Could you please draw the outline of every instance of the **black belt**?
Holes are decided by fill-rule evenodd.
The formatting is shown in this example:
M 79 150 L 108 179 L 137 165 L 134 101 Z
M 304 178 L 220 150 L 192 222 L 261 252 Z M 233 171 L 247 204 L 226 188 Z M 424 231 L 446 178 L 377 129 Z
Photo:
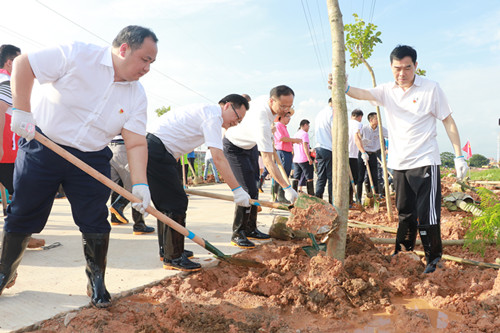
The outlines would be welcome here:
M 110 144 L 113 145 L 122 145 L 124 144 L 124 140 L 122 139 L 120 140 L 112 140 Z

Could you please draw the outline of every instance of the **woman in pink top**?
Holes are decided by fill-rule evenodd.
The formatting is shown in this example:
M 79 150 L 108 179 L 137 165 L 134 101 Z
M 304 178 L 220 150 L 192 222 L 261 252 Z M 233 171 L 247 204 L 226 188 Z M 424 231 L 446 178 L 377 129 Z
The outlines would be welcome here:
M 274 137 L 274 142 L 277 153 L 285 170 L 287 177 L 289 176 L 291 171 L 292 165 L 292 159 L 293 143 L 301 143 L 302 140 L 294 138 L 290 138 L 289 132 L 286 127 L 290 121 L 292 115 L 294 111 L 291 108 L 291 111 L 282 116 L 278 116 L 276 119 Z M 277 193 L 277 201 L 282 203 L 289 204 L 284 195 L 284 192 L 282 188 L 279 184 L 275 183 L 274 193 Z
M 310 123 L 307 119 L 303 119 L 300 123 L 300 127 L 298 132 L 294 136 L 294 138 L 298 139 L 302 142 L 299 144 L 294 144 L 293 149 L 294 157 L 293 155 L 294 171 L 292 181 L 292 186 L 296 191 L 298 188 L 298 183 L 303 173 L 307 181 L 307 193 L 310 195 L 314 195 L 314 187 L 313 183 L 314 175 L 314 170 L 312 158 L 311 159 L 309 148 L 309 139 L 308 132 L 310 127 Z

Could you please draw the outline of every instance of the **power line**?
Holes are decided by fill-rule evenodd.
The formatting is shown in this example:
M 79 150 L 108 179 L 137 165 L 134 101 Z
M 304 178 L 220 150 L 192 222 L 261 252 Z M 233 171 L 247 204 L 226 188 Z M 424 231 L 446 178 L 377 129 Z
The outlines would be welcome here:
M 310 36 L 312 41 L 314 51 L 318 64 L 321 73 L 324 77 L 325 83 L 327 79 L 327 76 L 322 66 L 317 48 L 317 44 L 315 40 L 315 38 L 311 29 L 311 27 L 312 21 L 310 25 L 309 20 L 306 11 L 303 0 L 301 0 L 301 2 L 304 14 L 309 31 Z M 310 13 L 309 11 L 309 15 L 310 17 Z
M 111 43 L 107 41 L 93 32 L 60 13 L 48 6 L 43 3 L 39 0 L 36 0 L 38 3 L 51 11 L 61 17 L 82 29 L 83 30 L 87 32 L 93 36 L 103 41 L 109 45 L 111 45 Z M 153 69 L 153 71 L 161 75 L 177 84 L 186 89 L 194 93 L 212 103 L 214 103 L 212 100 L 177 80 L 156 69 Z
M 46 46 L 42 44 L 37 41 L 36 41 L 13 30 L 9 28 L 2 25 L 0 25 L 0 28 L 14 36 L 25 41 L 34 45 L 37 47 L 43 47 Z

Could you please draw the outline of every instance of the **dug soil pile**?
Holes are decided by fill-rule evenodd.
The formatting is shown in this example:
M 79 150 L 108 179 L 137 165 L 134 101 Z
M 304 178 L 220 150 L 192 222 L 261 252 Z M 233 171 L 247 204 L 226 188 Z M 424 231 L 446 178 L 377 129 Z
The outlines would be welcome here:
M 395 236 L 375 229 L 348 229 L 346 256 L 344 264 L 321 254 L 310 259 L 301 247 L 311 244 L 309 240 L 274 241 L 240 253 L 236 257 L 255 260 L 264 264 L 264 268 L 250 268 L 231 265 L 224 262 L 196 273 L 172 277 L 131 296 L 115 299 L 112 307 L 100 310 L 88 308 L 62 315 L 42 323 L 35 332 L 274 332 L 373 332 L 377 329 L 386 332 L 496 332 L 500 331 L 500 274 L 498 270 L 443 261 L 441 267 L 431 274 L 423 274 L 425 262 L 414 253 L 402 252 L 392 258 L 393 245 L 374 245 L 368 237 L 391 238 Z M 452 212 L 442 209 L 442 239 L 462 239 L 467 227 L 461 221 L 468 213 Z M 465 258 L 494 263 L 500 254 L 495 246 L 488 247 L 484 258 L 459 246 L 444 247 L 444 253 Z M 350 219 L 373 224 L 397 227 L 397 222 L 388 223 L 385 209 L 376 214 L 369 208 L 364 212 L 350 211 Z M 402 297 L 423 300 L 448 316 L 444 323 L 421 311 L 401 304 Z M 377 318 L 391 318 L 381 323 Z

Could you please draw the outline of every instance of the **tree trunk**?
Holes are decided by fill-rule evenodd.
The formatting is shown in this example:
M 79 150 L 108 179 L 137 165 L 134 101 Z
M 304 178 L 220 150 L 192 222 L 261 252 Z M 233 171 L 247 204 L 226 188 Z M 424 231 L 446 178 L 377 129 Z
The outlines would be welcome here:
M 379 136 L 381 148 L 381 159 L 383 170 L 385 192 L 387 211 L 388 221 L 391 222 L 393 221 L 392 201 L 390 196 L 390 192 L 388 176 L 388 172 L 386 158 L 385 141 L 383 135 L 382 122 L 381 117 L 380 108 L 377 104 L 376 110 L 378 122 Z M 376 82 L 375 75 L 371 67 L 365 59 L 360 55 L 361 59 L 366 66 L 372 78 L 373 87 L 376 87 Z
M 344 27 L 342 19 L 342 14 L 337 0 L 327 0 L 328 11 L 331 29 L 332 43 L 332 71 L 333 75 L 332 96 L 332 107 L 335 112 L 333 119 L 332 130 L 332 168 L 333 202 L 338 213 L 338 228 L 329 238 L 327 244 L 327 255 L 343 262 L 345 258 L 346 237 L 347 233 L 348 205 L 349 168 L 348 159 L 348 125 L 346 101 L 344 88 L 345 86 L 345 60 Z

